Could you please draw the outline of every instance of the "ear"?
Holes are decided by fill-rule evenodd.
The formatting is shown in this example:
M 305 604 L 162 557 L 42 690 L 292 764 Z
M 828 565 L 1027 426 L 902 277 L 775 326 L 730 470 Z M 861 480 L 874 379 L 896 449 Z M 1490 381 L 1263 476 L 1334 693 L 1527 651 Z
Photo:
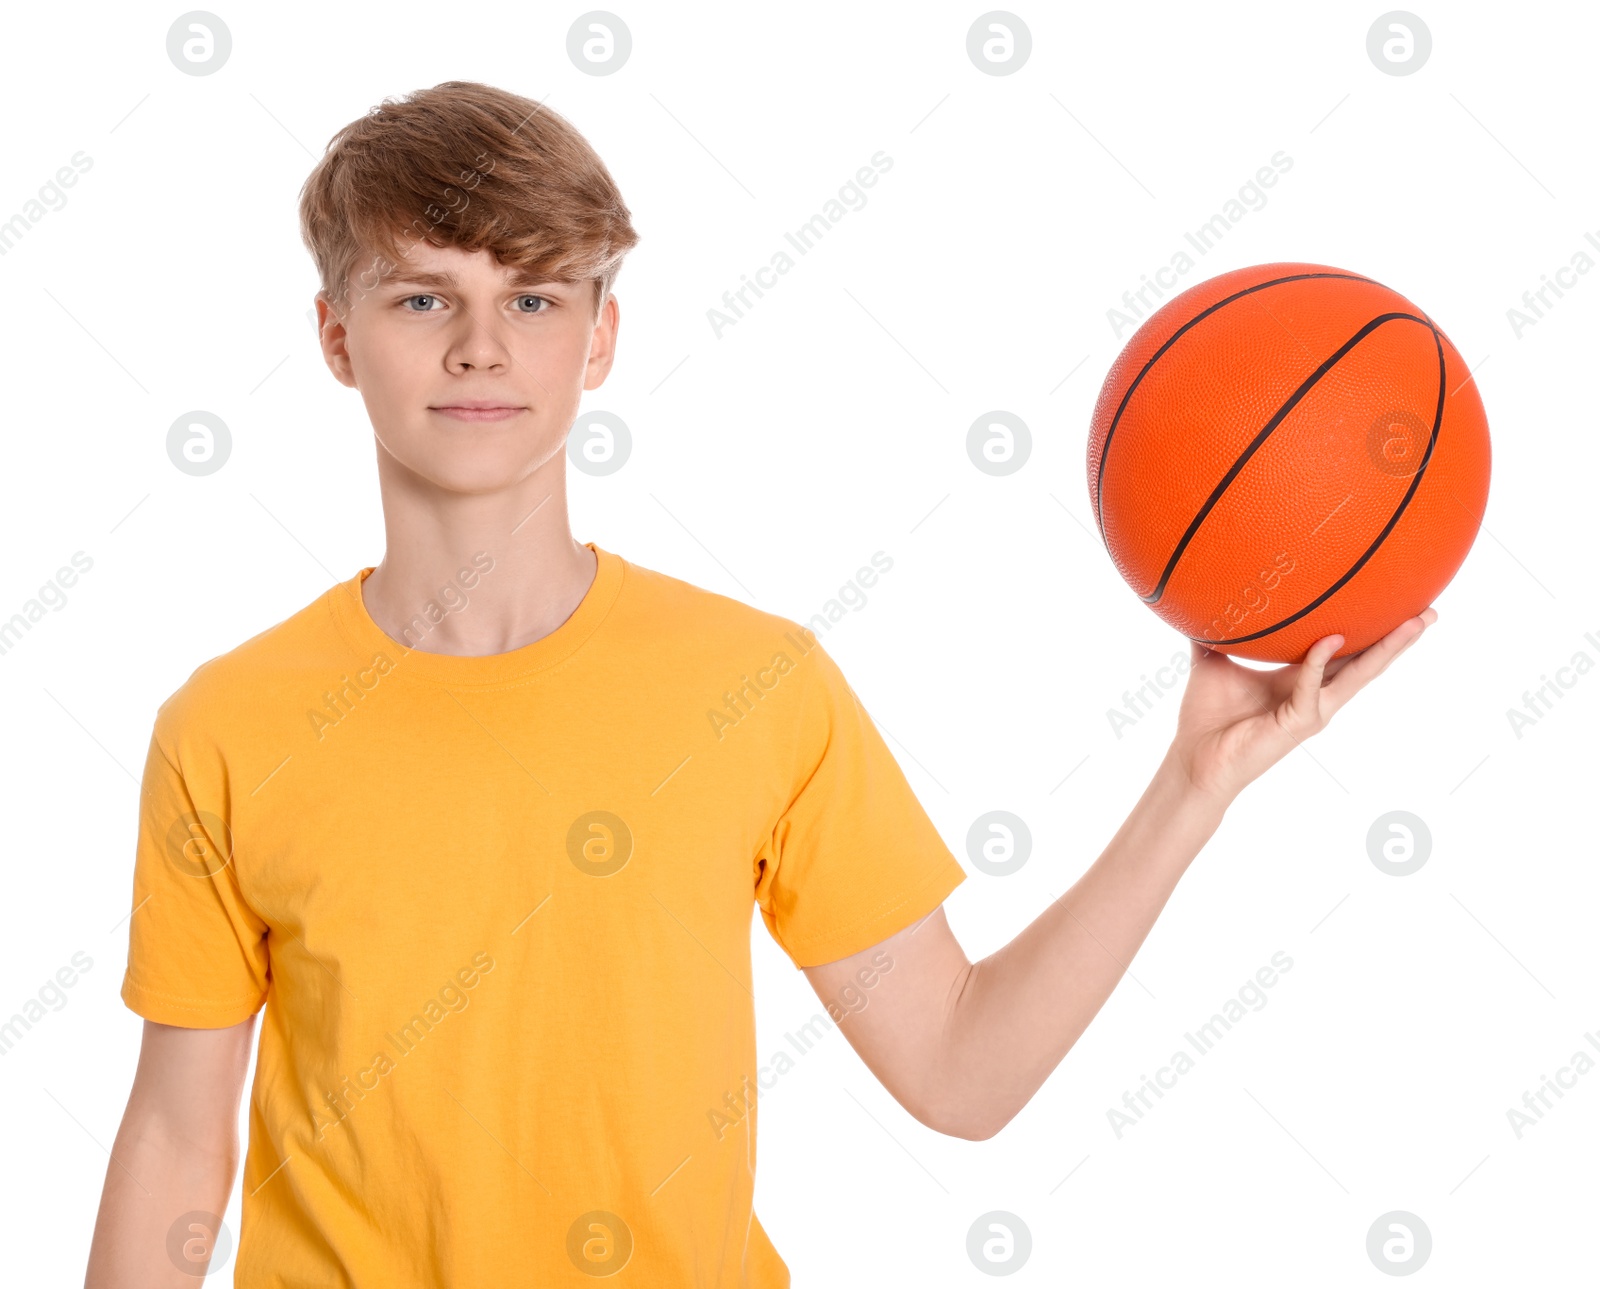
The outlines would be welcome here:
M 339 382 L 351 388 L 358 387 L 347 345 L 347 316 L 336 310 L 323 290 L 319 290 L 314 297 L 317 320 L 319 344 L 328 368 Z
M 603 383 L 612 367 L 615 355 L 617 336 L 620 323 L 619 307 L 614 294 L 609 294 L 599 311 L 591 338 L 590 347 L 583 388 L 587 390 L 596 389 Z

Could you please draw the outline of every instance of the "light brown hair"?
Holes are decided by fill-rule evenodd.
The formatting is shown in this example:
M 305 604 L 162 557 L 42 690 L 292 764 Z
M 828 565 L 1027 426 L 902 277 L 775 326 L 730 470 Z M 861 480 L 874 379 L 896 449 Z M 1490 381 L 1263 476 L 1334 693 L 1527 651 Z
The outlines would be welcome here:
M 595 281 L 595 310 L 605 301 L 627 252 L 640 240 L 615 182 L 595 151 L 568 121 L 532 100 L 477 82 L 450 81 L 384 102 L 337 132 L 302 187 L 299 203 L 301 234 L 321 276 L 322 294 L 342 311 L 350 296 L 371 290 L 394 272 L 417 240 L 469 251 L 488 249 L 499 262 L 550 282 Z

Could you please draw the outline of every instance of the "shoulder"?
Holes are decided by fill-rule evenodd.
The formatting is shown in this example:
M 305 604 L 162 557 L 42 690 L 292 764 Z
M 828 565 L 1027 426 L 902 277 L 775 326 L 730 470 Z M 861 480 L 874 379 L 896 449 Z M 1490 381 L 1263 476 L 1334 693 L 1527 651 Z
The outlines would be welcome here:
M 185 746 L 199 736 L 210 742 L 251 725 L 255 719 L 281 706 L 286 699 L 302 706 L 306 695 L 337 682 L 340 672 L 360 664 L 353 645 L 339 632 L 329 601 L 344 585 L 336 584 L 290 615 L 195 667 L 186 680 L 159 705 L 155 722 L 155 739 L 176 764 Z M 307 685 L 315 681 L 317 687 L 307 692 Z
M 820 646 L 816 633 L 791 618 L 630 561 L 625 561 L 624 599 L 636 625 L 653 628 L 661 639 L 698 641 L 743 649 L 786 648 L 792 653 L 806 653 Z
M 815 631 L 794 618 L 760 608 L 686 580 L 625 560 L 624 591 L 617 606 L 627 615 L 622 638 L 642 643 L 661 664 L 686 676 L 706 663 L 726 674 L 717 687 L 747 678 L 766 692 L 783 679 L 783 690 L 808 693 L 825 702 L 850 693 L 847 682 Z

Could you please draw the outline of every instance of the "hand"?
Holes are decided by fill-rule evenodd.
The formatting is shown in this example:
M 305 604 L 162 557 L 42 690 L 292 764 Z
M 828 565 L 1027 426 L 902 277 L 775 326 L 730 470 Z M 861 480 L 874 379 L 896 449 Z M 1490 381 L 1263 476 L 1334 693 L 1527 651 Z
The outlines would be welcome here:
M 1329 662 L 1344 640 L 1342 635 L 1325 636 L 1312 645 L 1303 661 L 1266 672 L 1246 667 L 1191 641 L 1191 670 L 1179 712 L 1177 732 L 1168 755 L 1192 787 L 1224 804 L 1307 738 L 1321 731 L 1339 709 L 1408 649 L 1438 617 L 1431 606 L 1364 651 Z

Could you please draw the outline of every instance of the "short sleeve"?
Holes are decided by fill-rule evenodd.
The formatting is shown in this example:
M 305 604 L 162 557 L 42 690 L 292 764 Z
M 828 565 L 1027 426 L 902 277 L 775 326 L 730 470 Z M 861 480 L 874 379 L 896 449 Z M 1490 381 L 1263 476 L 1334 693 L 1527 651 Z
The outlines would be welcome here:
M 768 931 L 798 968 L 840 960 L 878 943 L 935 910 L 967 876 L 913 792 L 895 758 L 833 659 L 817 644 L 796 667 L 809 681 L 800 713 L 789 800 L 756 854 L 756 899 Z
M 265 923 L 247 905 L 238 885 L 225 775 L 219 758 L 199 756 L 187 776 L 162 746 L 160 716 L 147 753 L 141 790 L 127 968 L 121 992 L 124 1002 L 140 1016 L 159 1023 L 196 1028 L 220 1028 L 237 1024 L 256 1012 L 265 1001 L 269 976 Z

